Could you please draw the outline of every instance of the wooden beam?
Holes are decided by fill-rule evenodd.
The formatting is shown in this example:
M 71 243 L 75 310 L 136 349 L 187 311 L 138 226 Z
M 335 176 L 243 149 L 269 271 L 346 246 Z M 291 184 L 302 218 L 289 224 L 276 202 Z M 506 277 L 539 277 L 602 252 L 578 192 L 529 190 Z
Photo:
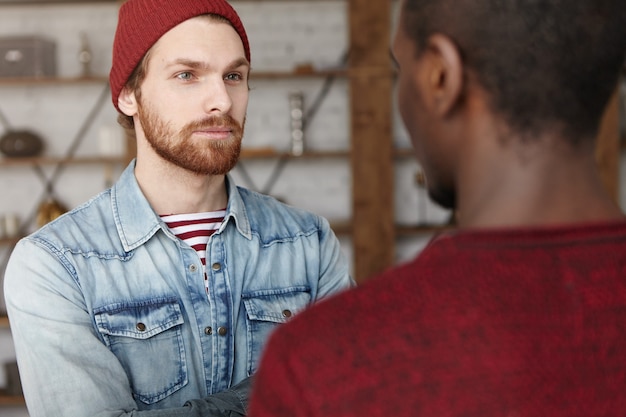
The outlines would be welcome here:
M 596 143 L 596 160 L 598 164 L 602 180 L 607 189 L 615 201 L 619 203 L 619 175 L 620 153 L 619 126 L 619 87 L 611 99 L 603 116 Z
M 389 54 L 391 23 L 391 1 L 349 0 L 349 31 L 350 41 L 349 64 L 351 115 L 351 139 L 352 195 L 353 196 L 352 215 L 353 223 L 352 234 L 355 278 L 359 283 L 394 264 L 395 249 L 394 216 L 394 191 L 392 117 L 392 103 L 393 75 L 391 69 Z

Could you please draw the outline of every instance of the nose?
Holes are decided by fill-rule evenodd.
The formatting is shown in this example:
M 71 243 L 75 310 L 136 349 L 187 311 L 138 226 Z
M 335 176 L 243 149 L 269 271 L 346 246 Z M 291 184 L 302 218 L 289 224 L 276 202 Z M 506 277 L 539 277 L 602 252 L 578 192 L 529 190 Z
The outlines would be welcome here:
M 204 111 L 208 114 L 218 113 L 221 114 L 227 114 L 230 110 L 232 106 L 232 99 L 229 93 L 227 86 L 222 78 L 218 77 L 212 77 L 209 81 L 208 79 L 203 92 L 203 105 Z

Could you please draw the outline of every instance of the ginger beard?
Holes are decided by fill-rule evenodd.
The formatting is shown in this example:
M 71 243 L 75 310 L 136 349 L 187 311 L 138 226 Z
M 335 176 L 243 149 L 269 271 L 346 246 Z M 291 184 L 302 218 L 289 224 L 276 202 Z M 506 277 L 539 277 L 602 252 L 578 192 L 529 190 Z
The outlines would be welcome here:
M 235 166 L 238 161 L 240 153 L 244 127 L 229 115 L 211 116 L 199 121 L 191 122 L 178 131 L 171 128 L 169 123 L 164 121 L 148 106 L 143 104 L 139 99 L 137 115 L 143 129 L 146 139 L 157 154 L 167 161 L 179 167 L 201 175 L 225 175 Z M 222 140 L 209 140 L 202 138 L 192 138 L 193 132 L 214 127 L 228 127 L 231 131 L 230 138 Z

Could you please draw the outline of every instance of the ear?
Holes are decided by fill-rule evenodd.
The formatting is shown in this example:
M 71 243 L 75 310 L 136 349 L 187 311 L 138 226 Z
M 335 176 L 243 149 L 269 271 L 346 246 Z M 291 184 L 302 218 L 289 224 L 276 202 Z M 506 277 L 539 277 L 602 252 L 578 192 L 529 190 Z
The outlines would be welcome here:
M 444 116 L 452 111 L 461 100 L 464 87 L 463 66 L 459 50 L 455 44 L 449 37 L 439 34 L 434 34 L 427 41 L 423 56 L 424 60 L 424 69 L 422 81 L 423 91 L 427 94 L 425 97 L 432 110 L 438 114 Z
M 125 115 L 133 117 L 137 112 L 137 107 L 138 109 L 135 93 L 125 86 L 120 93 L 118 99 L 118 107 Z

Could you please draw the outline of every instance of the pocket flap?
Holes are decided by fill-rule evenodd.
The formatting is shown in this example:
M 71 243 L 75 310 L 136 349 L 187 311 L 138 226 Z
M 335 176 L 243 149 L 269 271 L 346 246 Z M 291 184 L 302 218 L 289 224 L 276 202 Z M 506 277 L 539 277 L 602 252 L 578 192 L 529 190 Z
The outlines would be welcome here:
M 243 296 L 243 300 L 249 320 L 269 321 L 279 323 L 285 322 L 291 317 L 304 309 L 310 304 L 311 298 L 308 288 L 303 287 L 301 288 L 293 288 L 286 291 L 268 291 L 251 293 Z
M 147 339 L 166 330 L 184 323 L 183 317 L 180 306 L 177 300 L 152 300 L 147 302 L 110 305 L 100 308 L 95 312 L 96 322 L 101 333 L 113 336 L 122 336 L 140 339 Z

